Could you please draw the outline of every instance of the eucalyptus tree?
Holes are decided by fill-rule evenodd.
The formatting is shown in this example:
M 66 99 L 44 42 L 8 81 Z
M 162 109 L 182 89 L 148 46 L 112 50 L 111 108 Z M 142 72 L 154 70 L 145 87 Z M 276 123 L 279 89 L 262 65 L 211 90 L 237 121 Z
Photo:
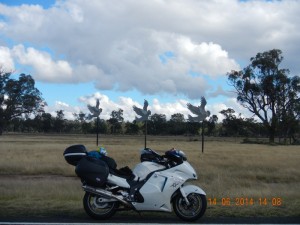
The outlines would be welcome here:
M 299 124 L 299 111 L 300 81 L 299 76 L 289 76 L 289 69 L 283 69 L 279 67 L 284 58 L 282 55 L 282 51 L 278 49 L 274 49 L 261 53 L 257 53 L 256 56 L 250 59 L 250 64 L 241 71 L 231 71 L 228 75 L 229 82 L 235 89 L 238 101 L 241 105 L 249 110 L 254 115 L 261 120 L 263 124 L 269 131 L 269 142 L 273 143 L 280 124 L 284 124 L 286 132 L 291 132 L 295 122 Z
M 33 78 L 29 75 L 21 74 L 18 79 L 11 78 L 12 73 L 3 71 L 0 67 L 0 135 L 5 127 L 11 121 L 16 118 L 27 117 L 32 114 L 42 113 L 45 105 L 46 104 L 42 98 L 42 94 L 35 86 L 35 82 Z

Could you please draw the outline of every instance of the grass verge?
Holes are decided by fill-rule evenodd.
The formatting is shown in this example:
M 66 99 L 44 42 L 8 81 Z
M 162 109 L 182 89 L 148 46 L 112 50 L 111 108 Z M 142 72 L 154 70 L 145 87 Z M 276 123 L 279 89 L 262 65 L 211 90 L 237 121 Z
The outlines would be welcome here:
M 297 146 L 273 146 L 253 144 L 241 144 L 235 139 L 211 139 L 205 143 L 205 151 L 203 155 L 200 151 L 201 142 L 184 137 L 153 137 L 149 136 L 147 146 L 161 153 L 173 147 L 184 150 L 190 162 L 197 171 L 199 179 L 193 183 L 202 187 L 207 194 L 208 208 L 205 217 L 225 216 L 230 217 L 299 217 L 300 199 L 299 189 L 300 183 L 300 152 Z M 95 137 L 89 136 L 66 135 L 62 136 L 7 135 L 0 137 L 1 144 L 0 149 L 1 156 L 0 161 L 0 217 L 13 216 L 73 215 L 80 217 L 84 215 L 82 204 L 83 193 L 79 179 L 75 177 L 74 167 L 66 163 L 63 157 L 63 150 L 71 144 L 84 144 L 90 150 L 95 149 Z M 119 167 L 128 165 L 132 169 L 139 161 L 139 151 L 143 146 L 143 136 L 133 137 L 129 136 L 100 136 L 101 143 L 107 148 L 109 155 L 115 159 Z

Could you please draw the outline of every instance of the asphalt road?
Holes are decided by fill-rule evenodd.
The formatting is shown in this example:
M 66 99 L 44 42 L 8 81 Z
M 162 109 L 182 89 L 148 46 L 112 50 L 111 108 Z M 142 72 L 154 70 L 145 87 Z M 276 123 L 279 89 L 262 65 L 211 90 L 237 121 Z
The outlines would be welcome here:
M 187 223 L 174 216 L 167 215 L 163 217 L 156 218 L 152 216 L 147 216 L 137 214 L 136 216 L 128 215 L 114 215 L 111 219 L 103 221 L 95 220 L 92 219 L 87 216 L 78 217 L 78 216 L 73 217 L 61 215 L 62 216 L 42 217 L 31 217 L 9 218 L 0 218 L 0 224 L 6 223 L 20 223 L 18 224 L 27 223 L 85 223 L 83 224 L 92 223 L 96 223 L 117 224 L 121 223 L 136 224 L 144 223 L 151 224 L 180 224 Z M 264 218 L 260 217 L 242 218 L 216 217 L 218 218 L 206 217 L 205 216 L 192 224 L 300 224 L 300 217 L 276 217 Z

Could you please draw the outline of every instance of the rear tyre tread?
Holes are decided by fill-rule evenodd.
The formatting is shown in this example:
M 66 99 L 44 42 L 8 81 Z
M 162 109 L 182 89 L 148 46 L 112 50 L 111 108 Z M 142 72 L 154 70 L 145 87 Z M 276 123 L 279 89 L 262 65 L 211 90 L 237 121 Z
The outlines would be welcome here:
M 83 203 L 85 211 L 91 218 L 98 220 L 103 220 L 107 219 L 111 217 L 116 213 L 118 206 L 118 202 L 114 202 L 111 204 L 113 204 L 110 211 L 108 213 L 102 214 L 98 214 L 94 212 L 91 208 L 90 202 L 90 198 L 95 197 L 95 195 L 86 192 L 83 199 Z

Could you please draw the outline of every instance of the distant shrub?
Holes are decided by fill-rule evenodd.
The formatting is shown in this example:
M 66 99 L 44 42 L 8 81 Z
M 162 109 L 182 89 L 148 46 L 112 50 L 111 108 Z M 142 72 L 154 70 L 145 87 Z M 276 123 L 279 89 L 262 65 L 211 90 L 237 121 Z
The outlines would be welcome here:
M 265 139 L 260 139 L 256 138 L 254 139 L 246 138 L 240 143 L 245 144 L 269 144 L 269 141 Z

